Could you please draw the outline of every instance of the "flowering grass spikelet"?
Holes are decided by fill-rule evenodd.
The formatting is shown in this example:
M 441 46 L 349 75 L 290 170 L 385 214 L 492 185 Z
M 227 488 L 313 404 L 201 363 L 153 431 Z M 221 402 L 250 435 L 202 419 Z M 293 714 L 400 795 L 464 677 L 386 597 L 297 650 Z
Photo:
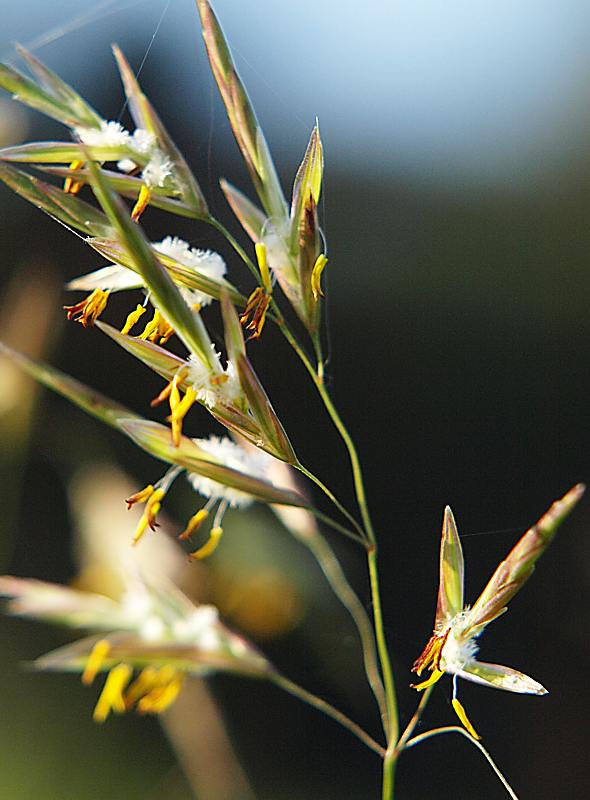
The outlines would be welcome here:
M 73 628 L 83 627 L 105 632 L 98 637 L 94 636 L 64 646 L 38 659 L 35 664 L 39 669 L 78 672 L 84 685 L 91 685 L 100 673 L 106 673 L 107 677 L 93 713 L 95 722 L 103 723 L 111 712 L 123 713 L 134 708 L 138 713 L 160 714 L 175 701 L 187 676 L 201 677 L 217 671 L 227 671 L 257 677 L 265 677 L 273 673 L 271 665 L 246 640 L 230 631 L 220 620 L 217 609 L 210 605 L 195 605 L 170 582 L 153 583 L 136 574 L 129 578 L 127 589 L 117 603 L 99 595 L 44 582 L 5 576 L 0 578 L 0 595 L 12 598 L 8 609 L 17 615 L 51 621 Z M 138 678 L 131 682 L 136 670 Z
M 412 667 L 419 677 L 425 669 L 431 672 L 430 678 L 412 687 L 421 691 L 433 685 L 446 673 L 453 676 L 453 706 L 462 723 L 474 738 L 479 738 L 458 699 L 456 681 L 458 677 L 487 686 L 517 693 L 542 695 L 548 692 L 540 683 L 512 668 L 478 661 L 476 657 L 478 650 L 477 639 L 488 624 L 506 611 L 506 604 L 517 592 L 533 572 L 535 563 L 551 541 L 558 527 L 582 496 L 584 487 L 579 483 L 560 500 L 556 501 L 537 523 L 525 533 L 498 568 L 472 607 L 464 606 L 464 564 L 461 544 L 453 515 L 449 506 L 445 509 L 441 541 L 439 590 L 433 635 Z
M 152 243 L 153 251 L 171 259 L 185 270 L 189 276 L 203 276 L 219 283 L 223 281 L 227 268 L 223 257 L 214 251 L 193 248 L 185 241 L 175 236 L 167 236 L 160 241 Z M 72 280 L 65 287 L 70 290 L 89 290 L 97 288 L 111 292 L 116 292 L 143 288 L 145 292 L 149 292 L 140 275 L 135 271 L 120 264 L 111 264 Z M 195 311 L 210 304 L 213 300 L 213 296 L 178 282 L 178 287 L 187 304 Z

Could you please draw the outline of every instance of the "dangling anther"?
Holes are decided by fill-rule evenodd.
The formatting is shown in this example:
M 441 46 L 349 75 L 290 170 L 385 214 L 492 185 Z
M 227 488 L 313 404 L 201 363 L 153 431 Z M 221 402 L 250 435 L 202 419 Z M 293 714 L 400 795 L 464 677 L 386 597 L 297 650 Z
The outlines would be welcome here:
M 328 261 L 324 254 L 320 254 L 317 258 L 312 271 L 311 278 L 311 286 L 314 299 L 317 301 L 320 296 L 324 296 L 321 286 L 321 275 Z
M 109 641 L 105 639 L 97 641 L 88 657 L 84 670 L 80 679 L 84 685 L 91 685 L 97 674 L 101 669 L 111 649 Z
M 209 511 L 205 508 L 201 508 L 190 518 L 184 530 L 179 534 L 178 539 L 185 542 L 188 539 L 198 530 L 209 515 Z
M 251 294 L 248 299 L 246 307 L 240 319 L 240 323 L 251 333 L 249 339 L 259 338 L 261 334 L 266 320 L 266 316 L 271 300 L 271 295 L 267 294 L 261 287 L 257 287 Z
M 146 310 L 144 306 L 138 304 L 135 310 L 129 313 L 126 320 L 125 324 L 121 330 L 121 334 L 127 335 L 145 312 Z
M 452 705 L 454 710 L 462 724 L 471 736 L 476 740 L 480 740 L 481 736 L 476 731 L 468 718 L 464 708 L 457 696 L 457 676 L 456 673 L 453 677 L 453 688 Z
M 74 320 L 81 323 L 85 327 L 92 327 L 94 323 L 103 312 L 107 304 L 109 292 L 97 288 L 86 298 L 75 305 L 62 307 L 66 310 L 68 320 Z
M 241 324 L 245 326 L 246 330 L 252 331 L 249 339 L 259 338 L 262 332 L 265 322 L 267 313 L 272 297 L 272 285 L 270 273 L 268 265 L 266 246 L 262 241 L 255 244 L 255 250 L 262 283 L 262 287 L 257 287 L 251 294 L 248 299 L 245 310 L 240 318 Z
M 147 324 L 139 338 L 155 343 L 158 339 L 160 344 L 165 344 L 171 337 L 175 333 L 173 328 L 162 315 L 158 309 L 155 309 L 152 319 Z
M 154 491 L 154 486 L 150 484 L 143 489 L 134 494 L 125 500 L 127 504 L 127 510 L 131 510 L 132 506 L 139 502 L 146 502 L 150 498 Z
M 151 196 L 151 192 L 147 185 L 143 184 L 141 187 L 137 200 L 131 214 L 131 217 L 134 222 L 139 222 L 141 216 L 145 209 L 149 203 Z
M 176 374 L 174 378 L 170 380 L 168 384 L 164 388 L 150 403 L 150 407 L 156 407 L 169 398 L 171 393 L 174 382 L 178 383 L 182 383 L 188 375 L 188 369 L 181 369 Z
M 173 381 L 169 399 L 171 413 L 168 419 L 171 423 L 173 445 L 176 447 L 180 446 L 183 419 L 196 401 L 197 393 L 190 385 L 186 390 L 184 397 L 180 401 L 180 395 L 178 389 L 177 384 Z
M 135 531 L 132 541 L 133 545 L 137 544 L 144 534 L 148 527 L 154 532 L 158 526 L 156 517 L 161 507 L 161 501 L 167 492 L 162 488 L 157 488 L 147 495 L 147 500 L 145 509 Z M 143 491 L 146 492 L 150 487 Z
M 94 721 L 101 723 L 105 721 L 111 710 L 117 713 L 124 713 L 126 709 L 123 693 L 132 675 L 133 670 L 129 665 L 122 663 L 115 667 L 110 671 L 94 710 L 93 717 Z
M 211 529 L 208 541 L 195 551 L 189 554 L 189 560 L 203 560 L 212 554 L 217 548 L 223 532 L 223 528 L 219 526 Z
M 63 188 L 64 192 L 74 195 L 79 192 L 83 185 L 83 181 L 77 181 L 72 177 L 67 177 L 64 182 L 64 186 Z M 80 160 L 73 160 L 69 167 L 72 171 L 80 169 L 84 166 L 84 161 Z

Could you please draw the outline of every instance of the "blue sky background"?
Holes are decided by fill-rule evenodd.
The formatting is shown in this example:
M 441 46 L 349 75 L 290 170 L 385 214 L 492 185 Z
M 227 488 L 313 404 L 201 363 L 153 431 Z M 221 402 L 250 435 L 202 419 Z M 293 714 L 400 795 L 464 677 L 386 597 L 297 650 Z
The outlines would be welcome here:
M 215 5 L 233 47 L 240 70 L 270 139 L 278 139 L 281 147 L 300 151 L 317 113 L 333 168 L 403 174 L 418 181 L 463 183 L 476 181 L 515 187 L 553 179 L 585 150 L 590 123 L 590 50 L 587 46 L 590 6 L 585 0 L 489 0 L 482 2 L 432 0 L 393 2 L 368 0 L 361 5 L 351 0 L 322 0 L 316 3 L 218 0 Z M 35 48 L 38 55 L 72 80 L 90 63 L 101 64 L 113 37 L 123 45 L 132 40 L 137 53 L 147 48 L 165 8 L 165 13 L 145 68 L 162 58 L 171 85 L 179 85 L 178 110 L 183 113 L 212 92 L 198 36 L 194 3 L 190 0 L 99 3 L 62 0 L 59 4 L 22 0 L 5 8 L 0 53 L 9 58 L 13 39 L 29 44 L 55 29 L 55 39 Z M 115 80 L 114 69 L 99 80 Z

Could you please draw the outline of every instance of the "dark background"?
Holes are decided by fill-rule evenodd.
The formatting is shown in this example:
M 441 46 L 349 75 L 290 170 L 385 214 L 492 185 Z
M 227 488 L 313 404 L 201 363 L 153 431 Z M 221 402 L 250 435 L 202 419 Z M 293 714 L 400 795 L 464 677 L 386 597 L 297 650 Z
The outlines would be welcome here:
M 387 120 L 405 83 L 396 70 L 396 52 L 381 54 L 392 75 L 371 73 L 371 58 L 380 40 L 396 23 L 388 4 L 371 3 L 375 41 L 368 24 L 355 36 L 355 17 L 347 4 L 340 19 L 306 13 L 274 19 L 269 11 L 252 10 L 257 39 L 240 32 L 250 26 L 242 4 L 218 4 L 229 33 L 238 37 L 238 62 L 260 111 L 285 187 L 289 187 L 318 106 L 330 90 L 336 98 L 323 128 L 327 165 L 322 212 L 331 260 L 326 270 L 330 386 L 364 461 L 373 518 L 379 535 L 383 601 L 404 722 L 416 707 L 409 668 L 431 632 L 442 509 L 448 502 L 463 533 L 467 575 L 466 598 L 473 600 L 520 533 L 577 480 L 588 480 L 590 443 L 587 407 L 590 395 L 589 235 L 590 161 L 586 144 L 590 64 L 584 73 L 577 45 L 587 15 L 579 3 L 562 4 L 560 55 L 576 62 L 576 81 L 562 89 L 555 78 L 555 52 L 547 38 L 546 76 L 533 43 L 541 47 L 528 3 L 514 4 L 522 12 L 522 31 L 504 7 L 483 9 L 479 41 L 469 45 L 481 71 L 479 94 L 467 58 L 465 78 L 439 88 L 459 99 L 419 114 L 413 151 L 410 121 L 388 134 Z M 482 639 L 482 659 L 517 667 L 550 688 L 544 699 L 461 685 L 461 698 L 484 742 L 522 798 L 585 797 L 590 789 L 587 754 L 590 505 L 584 500 L 507 614 Z M 156 723 L 130 717 L 96 728 L 89 718 L 96 690 L 83 689 L 73 677 L 34 675 L 19 666 L 67 640 L 64 632 L 2 618 L 2 796 L 14 798 L 188 798 L 191 790 L 171 771 L 174 758 Z M 30 429 L 10 435 L 12 409 L 4 413 L 2 571 L 65 582 L 76 574 L 67 486 L 81 464 L 112 461 L 132 475 L 139 485 L 158 477 L 158 464 L 60 399 L 40 392 Z M 210 682 L 257 796 L 266 800 L 379 797 L 379 761 L 344 731 L 275 689 L 223 677 Z M 216 182 L 221 174 L 252 194 L 208 72 L 191 3 L 172 3 L 142 73 L 142 83 L 205 188 L 214 210 L 237 233 Z M 258 641 L 270 658 L 292 677 L 339 705 L 378 734 L 378 725 L 362 679 L 353 631 L 306 555 L 277 527 L 268 549 L 298 595 L 305 614 L 288 632 Z M 251 357 L 304 463 L 310 465 L 352 507 L 352 493 L 344 452 L 302 370 L 270 325 Z M 95 255 L 73 236 L 8 191 L 0 190 L 5 327 L 16 300 L 44 278 L 49 287 L 98 265 Z M 38 52 L 108 118 L 116 118 L 122 99 L 107 43 L 116 37 L 135 66 L 141 61 L 164 4 L 130 8 L 61 37 Z M 51 317 L 42 348 L 44 359 L 144 414 L 160 382 L 98 333 Z M 399 798 L 503 798 L 505 793 L 480 755 L 459 737 L 441 737 L 403 756 L 399 770 Z M 225 244 L 204 226 L 149 210 L 143 220 L 153 241 L 171 232 L 226 255 L 232 280 L 244 291 L 251 288 L 246 273 Z M 3 143 L 63 137 L 59 126 L 32 113 L 15 120 L 2 104 Z M 539 108 L 561 110 L 544 118 L 527 109 L 502 128 L 497 120 L 519 106 L 508 89 L 535 67 Z M 356 111 L 354 86 L 325 83 L 322 64 L 364 74 L 373 115 Z M 454 724 L 448 681 L 440 681 L 424 718 L 423 726 Z M 361 553 L 329 534 L 362 598 L 369 600 Z M 30 35 L 26 3 L 6 38 L 31 39 L 57 22 L 40 14 Z M 521 36 L 520 60 L 512 62 L 495 45 L 503 41 L 497 15 L 505 14 L 506 40 Z M 426 62 L 440 19 L 415 19 Z M 104 317 L 120 325 L 134 299 L 115 298 Z M 213 421 L 196 410 L 189 433 L 206 436 Z M 446 36 L 459 50 L 474 31 L 457 24 Z M 34 329 L 38 305 L 24 301 L 20 324 Z M 167 508 L 181 526 L 191 499 L 179 492 L 178 507 Z M 294 87 L 282 83 L 281 58 L 290 65 Z M 273 529 L 270 516 L 254 517 L 257 526 Z M 215 335 L 221 334 L 215 311 L 207 318 Z M 411 108 L 412 75 L 408 65 L 407 108 Z M 240 517 L 233 516 L 231 528 L 240 537 Z

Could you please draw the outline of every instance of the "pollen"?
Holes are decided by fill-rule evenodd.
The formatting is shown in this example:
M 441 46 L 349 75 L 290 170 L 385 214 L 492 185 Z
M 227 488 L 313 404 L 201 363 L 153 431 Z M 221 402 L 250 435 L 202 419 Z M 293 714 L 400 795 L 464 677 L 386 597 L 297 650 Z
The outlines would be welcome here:
M 68 320 L 73 320 L 81 323 L 85 327 L 92 327 L 94 323 L 100 316 L 106 307 L 109 295 L 109 291 L 96 288 L 88 297 L 76 304 L 71 306 L 63 306 L 66 311 Z

